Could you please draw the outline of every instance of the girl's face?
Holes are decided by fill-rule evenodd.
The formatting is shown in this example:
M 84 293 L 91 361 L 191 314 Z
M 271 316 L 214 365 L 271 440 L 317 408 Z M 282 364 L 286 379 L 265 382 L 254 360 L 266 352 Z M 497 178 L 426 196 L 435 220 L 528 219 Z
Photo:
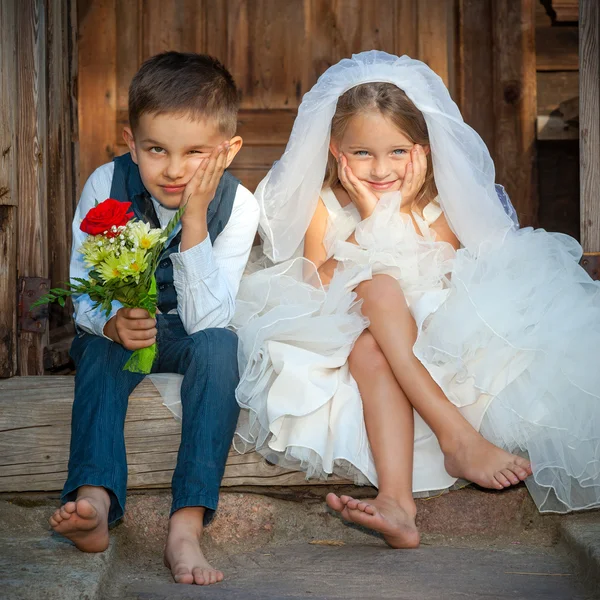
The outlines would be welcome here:
M 407 166 L 410 161 L 410 152 L 415 144 L 386 117 L 376 110 L 351 117 L 341 140 L 331 140 L 330 151 L 338 160 L 340 153 L 344 154 L 355 176 L 375 193 L 379 197 L 386 193 L 400 190 Z M 430 147 L 424 146 L 425 152 L 428 153 Z

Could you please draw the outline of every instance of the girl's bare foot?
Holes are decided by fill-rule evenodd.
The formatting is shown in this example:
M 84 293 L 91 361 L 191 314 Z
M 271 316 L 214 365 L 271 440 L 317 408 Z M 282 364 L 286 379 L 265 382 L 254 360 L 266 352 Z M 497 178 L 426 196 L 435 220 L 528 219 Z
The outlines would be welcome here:
M 86 552 L 101 552 L 107 549 L 109 543 L 108 524 L 108 514 L 110 506 L 110 497 L 104 488 L 88 486 L 79 487 L 76 501 L 66 503 L 50 517 L 49 522 L 54 530 L 72 541 L 79 550 Z
M 450 444 L 441 444 L 445 457 L 445 468 L 451 476 L 465 479 L 483 487 L 500 490 L 515 485 L 524 480 L 532 474 L 531 465 L 529 461 L 499 448 L 486 440 L 477 431 L 471 431 L 457 438 Z
M 376 498 L 363 501 L 347 496 L 339 497 L 335 494 L 331 493 L 326 496 L 326 501 L 329 507 L 338 512 L 347 520 L 372 529 L 382 534 L 385 540 L 391 547 L 396 549 L 417 548 L 420 542 L 420 536 L 415 523 L 416 509 L 413 502 L 411 506 L 402 507 L 394 498 L 380 495 Z
M 200 507 L 188 507 L 176 511 L 172 516 L 169 522 L 169 530 L 164 555 L 165 566 L 171 570 L 175 583 L 208 585 L 220 582 L 224 579 L 223 573 L 210 565 L 205 558 L 200 547 L 200 539 L 202 534 L 204 509 Z

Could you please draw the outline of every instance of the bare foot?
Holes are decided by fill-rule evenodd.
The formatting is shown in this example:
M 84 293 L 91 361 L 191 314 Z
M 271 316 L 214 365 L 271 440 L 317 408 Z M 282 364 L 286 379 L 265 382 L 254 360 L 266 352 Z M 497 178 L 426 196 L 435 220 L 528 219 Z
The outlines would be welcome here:
M 164 555 L 165 566 L 171 570 L 175 583 L 208 585 L 220 582 L 224 579 L 223 573 L 210 565 L 205 558 L 200 547 L 200 540 L 203 528 L 203 519 L 204 509 L 197 507 L 188 507 L 176 511 L 172 516 L 169 522 L 169 530 Z
M 108 514 L 110 506 L 110 499 L 105 489 L 97 487 L 86 486 L 79 489 L 76 501 L 66 503 L 50 517 L 49 522 L 54 530 L 72 541 L 79 550 L 93 553 L 105 551 L 109 545 L 108 522 Z
M 347 496 L 339 497 L 331 492 L 326 498 L 328 506 L 339 513 L 347 520 L 377 531 L 382 534 L 386 542 L 393 548 L 399 549 L 418 548 L 420 541 L 420 536 L 415 523 L 416 510 L 415 506 L 403 507 L 393 498 L 380 495 L 376 498 L 363 501 Z
M 465 479 L 483 487 L 500 490 L 515 485 L 524 480 L 532 474 L 531 465 L 529 461 L 499 448 L 486 440 L 477 431 L 461 436 L 456 443 L 443 447 L 445 458 L 445 468 L 451 476 Z

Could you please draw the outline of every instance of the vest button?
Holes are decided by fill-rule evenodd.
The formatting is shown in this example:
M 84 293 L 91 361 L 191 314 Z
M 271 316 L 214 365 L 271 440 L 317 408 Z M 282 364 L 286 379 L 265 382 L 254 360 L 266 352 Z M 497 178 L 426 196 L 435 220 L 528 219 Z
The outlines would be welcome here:
M 158 285 L 158 289 L 161 291 L 165 290 L 167 287 L 167 285 L 163 283 L 162 283 Z
M 171 262 L 167 259 L 166 259 L 162 261 L 161 262 L 159 266 L 162 268 L 168 268 L 170 263 Z

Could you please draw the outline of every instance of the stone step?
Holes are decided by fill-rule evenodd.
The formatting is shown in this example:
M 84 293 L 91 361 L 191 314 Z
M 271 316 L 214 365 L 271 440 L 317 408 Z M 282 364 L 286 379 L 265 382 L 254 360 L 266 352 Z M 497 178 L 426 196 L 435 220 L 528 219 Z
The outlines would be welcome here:
M 349 526 L 328 510 L 314 488 L 308 488 L 301 501 L 296 495 L 293 501 L 247 492 L 223 492 L 218 515 L 206 532 L 204 547 L 208 558 L 226 572 L 227 582 L 211 589 L 174 585 L 161 560 L 171 499 L 167 492 L 133 492 L 129 496 L 125 519 L 111 531 L 111 548 L 101 555 L 84 555 L 60 537 L 48 532 L 47 518 L 58 504 L 58 495 L 35 494 L 0 495 L 0 597 L 18 600 L 87 598 L 91 600 L 209 598 L 253 599 L 294 598 L 445 598 L 582 599 L 593 598 L 578 588 L 580 579 L 557 543 L 559 529 L 570 517 L 539 516 L 524 487 L 500 492 L 488 492 L 467 488 L 434 498 L 418 500 L 419 526 L 424 535 L 421 550 L 391 552 L 380 537 L 355 526 Z M 595 512 L 577 531 L 587 531 L 599 518 Z M 370 490 L 354 488 L 345 490 L 366 493 Z
M 559 528 L 563 543 L 582 581 L 587 588 L 596 592 L 596 597 L 600 598 L 600 511 L 593 512 L 576 515 L 571 515 L 561 520 Z

